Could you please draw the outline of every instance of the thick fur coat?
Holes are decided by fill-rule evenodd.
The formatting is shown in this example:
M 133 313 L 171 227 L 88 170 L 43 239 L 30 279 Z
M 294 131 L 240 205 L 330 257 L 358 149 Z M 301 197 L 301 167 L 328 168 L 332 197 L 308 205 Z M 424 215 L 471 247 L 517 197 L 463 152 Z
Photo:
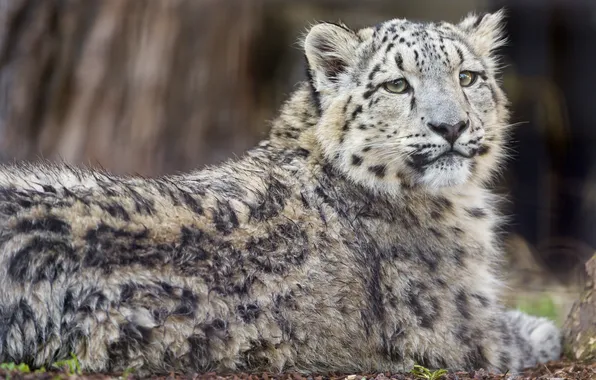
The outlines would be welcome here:
M 179 371 L 273 371 L 296 370 L 305 372 L 404 371 L 416 363 L 435 368 L 515 371 L 560 356 L 559 332 L 550 321 L 503 309 L 498 303 L 501 286 L 498 201 L 489 184 L 503 163 L 508 126 L 507 101 L 497 82 L 494 50 L 501 45 L 502 12 L 480 16 L 471 15 L 458 24 L 393 20 L 357 31 L 326 22 L 311 27 L 303 42 L 310 76 L 284 105 L 267 139 L 239 159 L 187 174 L 153 179 L 115 176 L 108 173 L 48 163 L 17 164 L 0 167 L 0 362 L 15 361 L 41 367 L 76 354 L 85 371 L 119 371 L 133 367 L 144 373 Z

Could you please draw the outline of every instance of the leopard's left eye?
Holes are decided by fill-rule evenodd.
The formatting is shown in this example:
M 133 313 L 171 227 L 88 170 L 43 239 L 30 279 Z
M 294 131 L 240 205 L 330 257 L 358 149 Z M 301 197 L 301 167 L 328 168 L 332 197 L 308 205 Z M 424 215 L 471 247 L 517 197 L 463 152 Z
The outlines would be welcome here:
M 464 71 L 460 72 L 459 77 L 460 85 L 463 87 L 468 87 L 472 85 L 476 82 L 478 75 L 479 74 L 469 71 Z

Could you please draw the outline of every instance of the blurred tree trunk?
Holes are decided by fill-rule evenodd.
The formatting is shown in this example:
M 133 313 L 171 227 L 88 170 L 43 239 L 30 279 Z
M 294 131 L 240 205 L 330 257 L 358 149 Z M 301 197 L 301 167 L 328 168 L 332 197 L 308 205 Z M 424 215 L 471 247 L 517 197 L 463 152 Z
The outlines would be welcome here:
M 563 327 L 563 340 L 565 353 L 567 357 L 573 360 L 596 360 L 596 254 L 585 264 L 586 277 L 587 279 L 585 287 L 580 297 L 573 306 L 567 318 Z
M 0 0 L 0 150 L 5 159 L 61 158 L 76 164 L 100 165 L 115 172 L 158 175 L 211 163 L 240 152 L 254 144 L 267 126 L 255 122 L 256 115 L 250 64 L 253 39 L 260 27 L 261 0 Z

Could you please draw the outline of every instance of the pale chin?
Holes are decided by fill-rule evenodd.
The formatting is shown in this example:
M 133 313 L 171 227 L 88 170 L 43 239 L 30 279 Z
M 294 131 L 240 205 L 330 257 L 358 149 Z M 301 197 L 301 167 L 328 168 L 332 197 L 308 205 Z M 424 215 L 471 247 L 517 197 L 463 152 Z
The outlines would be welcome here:
M 461 185 L 465 183 L 469 180 L 471 174 L 470 167 L 471 161 L 467 160 L 458 163 L 453 166 L 444 168 L 441 169 L 437 163 L 431 165 L 426 168 L 423 175 L 418 178 L 418 182 L 422 185 L 427 187 L 436 189 Z

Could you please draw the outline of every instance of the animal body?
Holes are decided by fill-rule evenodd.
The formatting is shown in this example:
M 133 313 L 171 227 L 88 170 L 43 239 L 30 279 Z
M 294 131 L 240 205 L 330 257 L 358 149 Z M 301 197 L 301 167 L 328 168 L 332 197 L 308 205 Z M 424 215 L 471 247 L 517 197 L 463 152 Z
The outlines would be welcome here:
M 133 367 L 142 373 L 262 371 L 340 372 L 409 370 L 415 363 L 433 368 L 517 371 L 560 355 L 559 331 L 550 321 L 501 308 L 499 264 L 502 254 L 497 196 L 490 190 L 490 182 L 502 167 L 508 126 L 507 100 L 497 81 L 495 49 L 502 45 L 502 12 L 482 16 L 470 15 L 458 23 L 425 23 L 396 19 L 355 31 L 343 25 L 323 23 L 312 26 L 303 40 L 310 80 L 299 85 L 274 122 L 270 136 L 240 158 L 187 174 L 150 179 L 110 175 L 104 172 L 49 163 L 18 163 L 0 167 L 0 360 L 43 366 L 75 354 L 85 371 L 120 371 Z

